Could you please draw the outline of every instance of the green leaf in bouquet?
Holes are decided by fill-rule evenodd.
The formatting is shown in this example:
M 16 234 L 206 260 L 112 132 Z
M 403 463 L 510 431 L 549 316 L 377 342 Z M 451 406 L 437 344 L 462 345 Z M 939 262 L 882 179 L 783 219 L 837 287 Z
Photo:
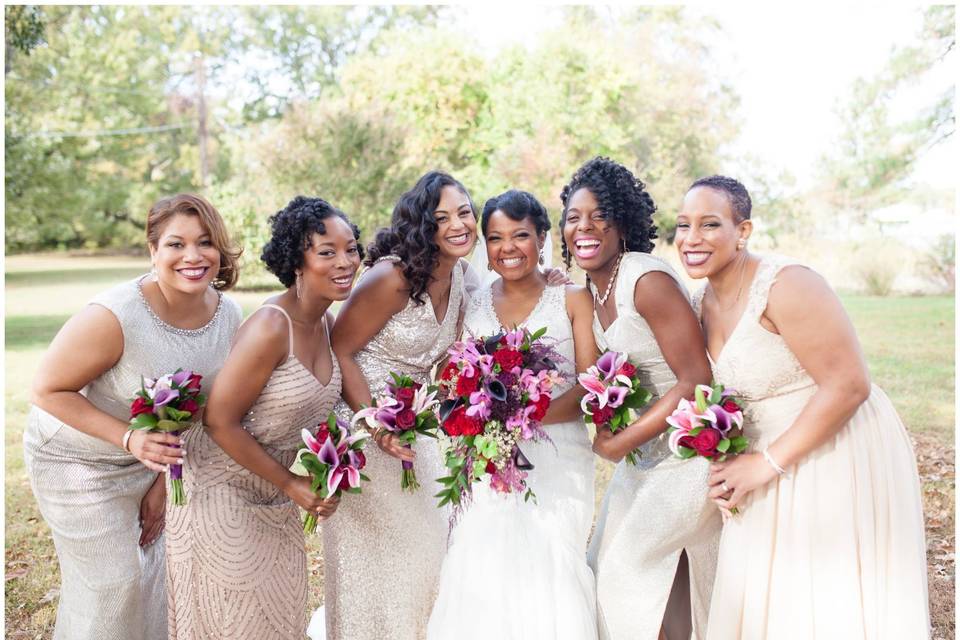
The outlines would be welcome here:
M 689 435 L 689 436 L 694 437 L 696 437 L 699 433 L 703 431 L 703 427 L 694 427 L 696 428 L 690 430 Z
M 548 328 L 542 327 L 530 335 L 530 341 L 532 342 L 537 340 L 546 334 Z
M 475 447 L 482 456 L 488 459 L 496 458 L 498 450 L 496 441 L 489 437 L 484 435 L 477 435 L 474 443 Z
M 733 453 L 741 453 L 746 450 L 749 443 L 749 441 L 746 437 L 738 436 L 731 439 L 731 442 Z
M 135 430 L 152 429 L 157 425 L 158 420 L 157 416 L 151 413 L 143 413 L 138 415 L 131 421 L 130 428 Z
M 639 388 L 627 396 L 624 404 L 629 408 L 636 409 L 643 407 L 649 402 L 652 397 L 652 393 L 648 390 L 643 388 Z
M 401 376 L 396 373 L 392 371 L 389 374 L 393 381 L 395 387 L 398 388 L 402 386 L 402 380 Z
M 712 405 L 720 404 L 722 397 L 722 386 L 716 384 L 712 386 L 712 390 L 711 394 L 709 398 L 709 403 Z
M 708 407 L 706 401 L 704 393 L 699 385 L 695 389 L 695 403 L 698 413 L 704 413 Z
M 726 453 L 728 451 L 732 444 L 730 439 L 724 438 L 719 441 L 716 447 L 717 450 L 722 453 Z
M 480 459 L 482 460 L 475 460 L 473 464 L 473 473 L 474 477 L 478 478 L 485 474 L 486 466 L 486 460 Z
M 323 477 L 320 475 L 316 475 L 311 477 L 311 489 L 315 494 L 323 485 Z
M 585 414 L 584 418 L 584 422 L 587 424 L 594 424 L 594 422 L 593 418 L 591 414 Z
M 183 424 L 169 419 L 160 419 L 154 428 L 158 431 L 167 432 L 179 431 L 183 428 Z
M 207 399 L 206 395 L 202 393 L 198 393 L 195 398 L 196 403 L 201 407 L 205 405 Z
M 344 490 L 348 493 L 353 494 L 360 494 L 362 491 L 361 487 L 351 487 Z
M 622 422 L 622 416 L 617 412 L 612 416 L 610 423 L 610 429 L 615 430 L 619 427 Z
M 696 455 L 696 451 L 694 449 L 682 446 L 678 447 L 679 454 L 682 459 L 688 459 L 693 457 Z
M 370 478 L 361 472 L 360 471 L 359 476 L 361 480 L 369 482 L 370 480 Z

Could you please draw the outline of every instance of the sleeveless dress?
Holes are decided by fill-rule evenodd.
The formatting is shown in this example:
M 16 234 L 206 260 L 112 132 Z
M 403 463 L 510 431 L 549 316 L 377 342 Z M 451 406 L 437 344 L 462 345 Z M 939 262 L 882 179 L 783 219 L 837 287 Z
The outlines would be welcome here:
M 486 482 L 475 484 L 473 498 L 453 529 L 441 576 L 439 594 L 429 622 L 428 640 L 486 640 L 491 637 L 506 640 L 587 640 L 597 637 L 596 600 L 593 575 L 586 562 L 585 549 L 593 518 L 594 492 L 594 459 L 587 431 L 582 420 L 545 426 L 552 442 L 524 443 L 520 449 L 535 466 L 526 478 L 538 501 L 524 502 L 523 494 L 504 494 L 493 491 Z M 522 324 L 532 331 L 547 327 L 546 338 L 557 340 L 557 350 L 566 360 L 559 365 L 568 380 L 552 394 L 557 398 L 576 383 L 573 334 L 565 303 L 565 286 L 547 286 L 533 311 Z M 475 336 L 492 335 L 502 330 L 488 286 L 471 300 L 464 317 L 465 331 Z
M 140 548 L 139 502 L 157 477 L 129 452 L 75 429 L 34 405 L 30 411 L 23 441 L 26 469 L 41 512 L 52 532 L 60 567 L 61 586 L 54 640 L 125 640 L 129 638 L 160 640 L 167 638 L 164 579 L 164 534 L 147 547 Z M 217 309 L 208 324 L 193 330 L 176 328 L 162 321 L 150 308 L 140 289 L 143 275 L 100 294 L 90 301 L 109 310 L 121 324 L 124 346 L 120 361 L 80 391 L 95 407 L 125 422 L 129 419 L 129 405 L 141 383 L 141 376 L 157 377 L 183 367 L 201 374 L 203 391 L 208 392 L 229 351 L 231 340 L 242 318 L 238 304 L 221 293 Z
M 841 430 L 782 476 L 748 494 L 736 517 L 727 521 L 723 528 L 707 637 L 714 640 L 768 638 L 920 639 L 929 637 L 926 561 L 921 497 L 915 456 L 905 429 L 885 393 L 874 385 L 868 399 Z M 753 451 L 761 451 L 789 428 L 818 387 L 779 335 L 767 331 L 759 322 L 779 270 L 796 262 L 777 256 L 763 256 L 751 286 L 745 311 L 713 366 L 715 379 L 737 390 L 746 400 L 744 431 Z M 703 293 L 700 289 L 694 299 L 699 317 Z
M 414 468 L 422 488 L 415 493 L 400 491 L 401 462 L 372 445 L 366 448 L 367 465 L 364 471 L 372 480 L 364 485 L 362 494 L 350 496 L 342 501 L 335 516 L 324 524 L 324 600 L 327 640 L 422 640 L 436 593 L 441 564 L 446 547 L 448 510 L 437 508 L 435 480 L 447 471 L 437 441 L 420 437 L 414 445 L 416 456 Z M 429 383 L 433 367 L 446 356 L 447 349 L 455 341 L 463 293 L 463 270 L 458 264 L 452 272 L 448 305 L 442 321 L 438 322 L 427 292 L 422 306 L 410 299 L 404 309 L 394 315 L 355 357 L 375 398 L 383 392 L 391 371 L 407 375 L 421 383 Z M 337 408 L 343 419 L 353 417 L 349 407 L 343 402 Z M 380 259 L 397 262 L 395 255 Z
M 668 637 L 702 637 L 705 632 L 722 517 L 707 496 L 708 462 L 703 459 L 680 460 L 670 453 L 665 434 L 645 443 L 637 467 L 621 460 L 606 491 L 588 556 L 596 575 L 601 635 L 615 639 L 656 640 L 662 623 L 668 628 Z M 677 379 L 665 360 L 652 331 L 633 303 L 637 279 L 652 271 L 664 272 L 680 282 L 669 265 L 656 257 L 636 251 L 624 254 L 615 288 L 617 319 L 604 331 L 595 314 L 593 330 L 599 348 L 624 352 L 636 368 L 644 387 L 653 394 L 649 407 L 674 386 Z M 680 555 L 685 549 L 688 561 L 689 582 L 677 575 Z M 675 576 L 677 593 L 671 597 Z
M 192 639 L 255 640 L 282 639 L 303 640 L 306 628 L 308 584 L 304 536 L 298 507 L 278 487 L 235 462 L 201 427 L 188 431 L 184 478 L 187 505 L 167 508 L 169 633 L 172 640 Z M 337 359 L 330 350 L 333 365 L 330 380 L 324 385 L 294 356 L 292 322 L 280 306 L 264 304 L 285 314 L 290 330 L 289 356 L 276 368 L 241 423 L 269 454 L 286 467 L 291 467 L 302 444 L 301 429 L 313 429 L 328 416 L 341 392 L 341 376 Z

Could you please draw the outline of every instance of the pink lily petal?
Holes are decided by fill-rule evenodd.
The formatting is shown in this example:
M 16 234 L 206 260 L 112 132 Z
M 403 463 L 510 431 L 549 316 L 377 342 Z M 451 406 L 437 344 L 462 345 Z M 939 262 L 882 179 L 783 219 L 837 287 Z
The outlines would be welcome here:
M 331 468 L 328 475 L 327 482 L 328 495 L 333 495 L 339 487 L 344 475 L 344 468 L 338 465 Z
M 302 429 L 301 434 L 303 441 L 307 446 L 311 452 L 315 454 L 319 452 L 321 447 L 320 442 L 306 429 Z
M 328 438 L 323 444 L 317 454 L 319 460 L 325 464 L 336 466 L 339 462 L 339 457 L 337 447 L 332 443 L 332 438 Z

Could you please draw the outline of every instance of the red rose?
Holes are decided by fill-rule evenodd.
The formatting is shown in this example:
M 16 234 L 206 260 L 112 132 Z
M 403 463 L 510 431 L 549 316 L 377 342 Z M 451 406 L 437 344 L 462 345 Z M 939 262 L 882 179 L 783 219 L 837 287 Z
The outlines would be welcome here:
M 523 361 L 522 356 L 519 352 L 513 349 L 500 349 L 494 352 L 493 357 L 494 361 L 500 365 L 502 370 L 509 371 L 515 367 L 522 366 Z
M 592 416 L 594 424 L 600 427 L 608 425 L 611 421 L 614 415 L 614 409 L 608 406 L 602 408 L 596 407 L 592 409 Z
M 405 409 L 396 415 L 396 422 L 399 427 L 404 430 L 408 430 L 414 426 L 416 422 L 416 414 L 410 409 Z
M 618 374 L 622 374 L 630 378 L 634 376 L 636 372 L 636 367 L 629 363 L 630 362 L 625 362 L 618 371 Z
M 539 399 L 535 404 L 536 408 L 530 416 L 530 418 L 536 421 L 542 421 L 551 403 L 551 398 L 546 394 L 541 394 Z
M 415 394 L 415 389 L 408 387 L 404 387 L 396 390 L 396 399 L 402 403 L 404 407 L 410 408 Z
M 183 402 L 179 408 L 180 410 L 189 412 L 192 414 L 196 414 L 200 407 L 194 398 L 189 398 Z
M 716 446 L 721 439 L 720 433 L 714 429 L 710 428 L 704 428 L 697 436 L 693 437 L 692 444 L 692 448 L 696 450 L 698 454 L 704 457 L 710 458 L 717 455 Z
M 329 430 L 327 423 L 321 423 L 315 435 L 316 440 L 322 445 L 330 437 Z
M 451 436 L 463 436 L 476 435 L 482 432 L 483 424 L 477 419 L 466 415 L 466 411 L 465 407 L 459 407 L 452 412 L 443 425 L 444 432 Z
M 733 399 L 728 398 L 724 400 L 722 404 L 722 408 L 729 413 L 735 413 L 741 410 L 739 406 Z
M 441 379 L 446 380 L 451 380 L 458 372 L 458 368 L 456 364 L 452 362 L 448 362 L 441 375 Z
M 131 419 L 141 414 L 152 412 L 152 408 L 141 396 L 137 396 L 132 403 L 130 417 Z
M 188 380 L 185 385 L 185 389 L 192 391 L 199 391 L 201 387 L 201 382 L 202 376 L 198 374 L 194 373 Z
M 479 383 L 479 376 L 469 377 L 463 376 L 461 375 L 457 381 L 456 394 L 462 396 L 467 396 L 478 389 Z
M 357 470 L 365 468 L 366 461 L 365 456 L 361 450 L 353 451 L 357 461 Z
M 678 446 L 685 447 L 691 449 L 695 449 L 693 444 L 694 438 L 690 436 L 682 436 L 678 441 Z
M 498 470 L 493 462 L 494 461 L 488 460 L 485 469 L 486 473 L 491 474 L 495 473 Z

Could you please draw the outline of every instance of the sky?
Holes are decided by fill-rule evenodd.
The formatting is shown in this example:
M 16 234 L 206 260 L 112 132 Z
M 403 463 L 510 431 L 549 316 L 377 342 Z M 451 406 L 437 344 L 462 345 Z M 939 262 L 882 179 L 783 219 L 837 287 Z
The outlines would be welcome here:
M 882 70 L 894 46 L 909 43 L 922 22 L 916 6 L 889 4 L 878 6 L 845 4 L 755 3 L 737 2 L 687 7 L 690 16 L 711 15 L 722 24 L 721 35 L 713 45 L 717 73 L 732 86 L 741 98 L 739 138 L 730 150 L 732 156 L 752 155 L 773 175 L 784 169 L 795 178 L 798 191 L 812 185 L 821 155 L 830 149 L 840 130 L 833 109 L 846 98 L 851 84 L 858 76 L 870 77 Z M 491 51 L 514 42 L 530 42 L 537 34 L 559 22 L 559 9 L 547 6 L 517 3 L 457 8 L 458 15 Z M 932 152 L 919 166 L 915 179 L 934 187 L 951 188 L 956 182 L 957 151 L 955 139 Z M 957 77 L 955 54 L 953 77 Z

